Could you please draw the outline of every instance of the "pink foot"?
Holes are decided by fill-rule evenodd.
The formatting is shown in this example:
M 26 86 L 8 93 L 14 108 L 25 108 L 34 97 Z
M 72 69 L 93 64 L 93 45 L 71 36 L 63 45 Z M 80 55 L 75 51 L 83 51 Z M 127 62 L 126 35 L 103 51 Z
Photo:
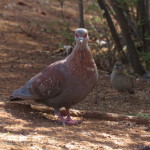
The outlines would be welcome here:
M 82 122 L 78 120 L 72 120 L 69 114 L 66 119 L 66 123 L 70 125 L 74 125 L 79 124 Z
M 66 122 L 65 123 L 69 125 L 75 125 L 80 123 L 80 121 L 70 120 L 66 120 Z
M 79 124 L 82 122 L 78 120 L 72 120 L 70 116 L 69 110 L 67 108 L 66 110 L 67 115 L 66 119 L 62 116 L 60 112 L 55 113 L 58 117 L 60 120 L 59 122 L 63 123 L 64 127 L 66 124 L 70 125 L 74 125 Z
M 58 121 L 62 123 L 63 123 L 64 127 L 66 123 L 66 119 L 64 119 L 64 118 L 61 114 L 60 112 L 54 114 L 57 115 L 60 120 Z

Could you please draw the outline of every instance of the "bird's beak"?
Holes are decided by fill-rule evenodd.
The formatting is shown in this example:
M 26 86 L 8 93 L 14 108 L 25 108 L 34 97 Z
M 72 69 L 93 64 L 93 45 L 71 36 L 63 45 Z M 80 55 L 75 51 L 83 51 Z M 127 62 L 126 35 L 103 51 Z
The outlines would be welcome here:
M 83 37 L 79 37 L 79 42 L 82 43 L 83 41 Z

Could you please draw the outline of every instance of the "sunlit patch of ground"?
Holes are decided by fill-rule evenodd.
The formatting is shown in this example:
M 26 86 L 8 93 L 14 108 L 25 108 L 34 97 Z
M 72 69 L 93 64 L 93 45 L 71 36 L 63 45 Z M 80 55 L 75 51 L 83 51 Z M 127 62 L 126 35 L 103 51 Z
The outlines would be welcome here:
M 1 131 L 0 138 L 1 142 L 0 146 L 7 148 L 15 146 L 19 148 L 35 149 L 37 148 L 42 149 L 46 148 L 47 149 L 51 148 L 58 149 L 56 148 L 75 149 L 113 149 L 131 149 L 131 148 L 135 149 L 141 145 L 146 145 L 150 144 L 149 140 L 150 136 L 147 126 L 141 125 L 137 125 L 134 123 L 124 121 L 120 122 L 107 121 L 91 120 L 84 120 L 83 123 L 75 126 L 63 126 L 57 122 L 57 118 L 52 115 L 48 114 L 49 118 L 42 118 L 42 114 L 35 112 L 35 110 L 29 107 L 19 105 L 20 107 L 17 113 L 14 105 L 7 105 L 1 102 L 0 109 L 0 114 L 1 120 L 0 127 Z M 16 110 L 18 105 L 16 103 Z

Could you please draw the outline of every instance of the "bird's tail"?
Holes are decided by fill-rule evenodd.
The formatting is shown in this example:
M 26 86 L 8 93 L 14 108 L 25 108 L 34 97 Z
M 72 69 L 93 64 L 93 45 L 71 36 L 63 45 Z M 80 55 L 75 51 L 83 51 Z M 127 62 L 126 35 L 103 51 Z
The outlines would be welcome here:
M 25 92 L 24 87 L 14 90 L 12 94 L 9 98 L 10 101 L 18 101 L 28 99 L 31 97 L 29 94 L 24 92 L 24 90 Z
M 12 94 L 8 99 L 8 100 L 13 101 L 19 101 L 24 99 L 21 97 L 21 89 L 23 88 L 19 88 L 19 89 L 14 90 Z
M 11 101 L 17 101 L 24 100 L 24 99 L 17 97 L 11 96 L 7 99 Z

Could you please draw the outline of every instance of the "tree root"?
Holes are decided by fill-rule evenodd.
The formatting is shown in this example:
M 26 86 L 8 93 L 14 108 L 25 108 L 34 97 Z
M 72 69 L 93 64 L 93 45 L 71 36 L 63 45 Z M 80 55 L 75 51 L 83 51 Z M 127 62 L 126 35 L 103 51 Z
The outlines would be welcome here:
M 141 117 L 130 116 L 118 114 L 112 113 L 108 113 L 96 111 L 95 112 L 87 111 L 80 111 L 71 109 L 70 111 L 70 115 L 73 117 L 82 117 L 86 119 L 94 119 L 110 121 L 126 121 L 135 122 L 137 124 L 141 124 L 150 125 L 150 119 L 140 118 Z M 26 111 L 31 111 L 35 112 L 40 113 L 54 114 L 54 110 L 53 109 L 48 107 L 44 107 L 41 105 L 32 105 L 32 106 L 28 104 L 13 103 L 7 102 L 9 103 L 0 103 L 0 107 L 2 107 L 2 106 L 6 109 L 12 110 L 10 111 L 15 111 L 17 107 L 19 110 Z M 65 109 L 62 109 L 61 112 L 62 115 L 65 116 L 66 116 L 66 114 Z

